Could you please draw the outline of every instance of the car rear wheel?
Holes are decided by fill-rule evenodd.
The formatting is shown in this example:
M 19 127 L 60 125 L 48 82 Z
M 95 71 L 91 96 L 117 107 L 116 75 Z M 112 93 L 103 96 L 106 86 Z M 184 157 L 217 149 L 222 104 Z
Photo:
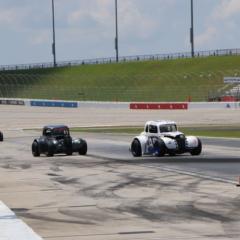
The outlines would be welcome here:
M 32 153 L 34 157 L 39 157 L 40 155 L 38 143 L 35 141 L 34 141 L 32 145 Z
M 0 132 L 0 142 L 4 141 L 3 140 L 3 134 L 4 133 Z
M 66 152 L 67 155 L 70 156 L 72 155 L 72 149 L 67 149 Z
M 66 138 L 65 137 L 64 142 L 66 150 L 65 153 L 68 155 L 72 155 L 73 151 L 72 153 L 72 138 L 70 137 Z
M 198 139 L 198 146 L 190 152 L 192 154 L 190 155 L 196 156 L 201 154 L 202 150 L 202 144 L 200 139 Z
M 79 150 L 79 154 L 82 155 L 86 155 L 87 153 L 87 142 L 85 140 L 81 139 Z
M 142 156 L 142 150 L 141 145 L 138 139 L 134 139 L 131 145 L 131 150 L 132 154 L 134 157 L 138 157 Z

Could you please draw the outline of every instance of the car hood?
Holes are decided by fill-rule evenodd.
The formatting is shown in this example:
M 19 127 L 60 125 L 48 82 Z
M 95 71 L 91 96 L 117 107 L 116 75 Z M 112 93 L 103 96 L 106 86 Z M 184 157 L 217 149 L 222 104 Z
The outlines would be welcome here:
M 161 135 L 163 135 L 165 137 L 169 137 L 174 138 L 180 135 L 185 135 L 181 132 L 177 131 L 175 132 L 171 132 L 161 133 Z

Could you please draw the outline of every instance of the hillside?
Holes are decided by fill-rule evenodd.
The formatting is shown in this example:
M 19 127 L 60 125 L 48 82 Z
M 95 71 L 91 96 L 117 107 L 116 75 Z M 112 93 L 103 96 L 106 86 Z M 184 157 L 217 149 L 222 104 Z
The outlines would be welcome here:
M 230 87 L 223 84 L 223 76 L 240 76 L 240 56 L 224 56 L 218 57 L 214 56 L 204 58 L 136 62 L 113 64 L 91 65 L 82 65 L 75 67 L 69 67 L 50 69 L 36 69 L 17 71 L 0 72 L 0 97 L 38 98 L 45 99 L 82 100 L 115 101 L 185 101 L 190 98 L 194 101 L 205 101 L 210 97 L 215 95 L 220 91 L 225 90 Z

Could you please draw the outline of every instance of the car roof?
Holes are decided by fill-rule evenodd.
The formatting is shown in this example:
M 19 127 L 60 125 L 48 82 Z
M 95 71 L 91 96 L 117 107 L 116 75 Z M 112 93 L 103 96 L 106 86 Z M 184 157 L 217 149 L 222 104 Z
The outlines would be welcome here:
M 47 125 L 43 127 L 45 128 L 43 129 L 49 129 L 62 128 L 69 128 L 65 125 Z
M 147 121 L 145 125 L 155 125 L 159 126 L 167 124 L 177 124 L 173 121 L 167 120 L 158 120 L 156 121 Z

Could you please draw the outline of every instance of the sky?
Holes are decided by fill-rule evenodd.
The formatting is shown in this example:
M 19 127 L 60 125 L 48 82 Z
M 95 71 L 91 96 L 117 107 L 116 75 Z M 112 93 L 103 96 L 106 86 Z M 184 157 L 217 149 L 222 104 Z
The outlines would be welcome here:
M 119 56 L 184 52 L 191 52 L 189 32 L 190 26 L 190 0 L 118 0 L 119 34 Z M 115 34 L 115 0 L 55 0 L 56 53 L 57 61 L 67 61 L 115 56 L 114 42 Z M 52 15 L 51 0 L 0 0 L 0 65 L 5 65 L 52 62 L 53 57 L 51 48 L 52 40 Z M 194 0 L 195 51 L 233 48 L 240 48 L 240 0 Z

